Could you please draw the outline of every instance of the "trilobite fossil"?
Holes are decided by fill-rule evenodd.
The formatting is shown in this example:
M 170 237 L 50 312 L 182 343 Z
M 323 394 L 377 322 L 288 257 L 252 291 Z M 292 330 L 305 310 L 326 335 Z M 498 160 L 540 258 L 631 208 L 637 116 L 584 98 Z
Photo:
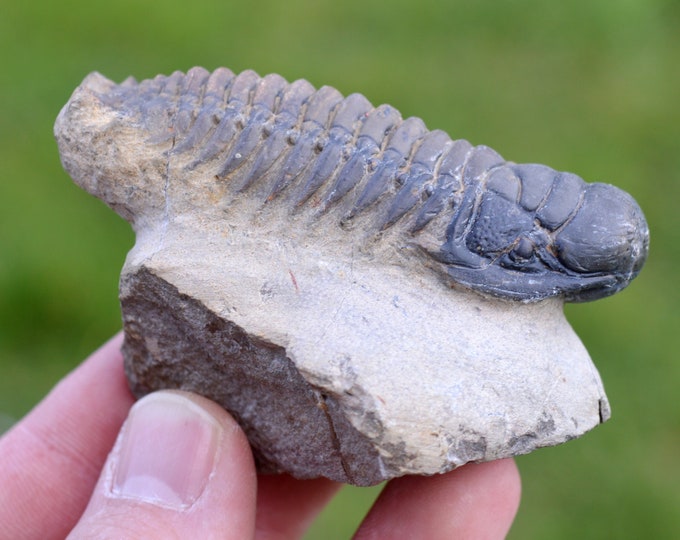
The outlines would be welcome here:
M 640 209 L 630 196 L 609 184 L 587 184 L 577 176 L 540 165 L 508 163 L 490 148 L 452 139 L 441 130 L 428 131 L 419 118 L 404 119 L 389 105 L 374 107 L 359 93 L 344 97 L 330 86 L 316 90 L 305 80 L 289 83 L 279 76 L 196 68 L 139 82 L 131 78 L 118 85 L 96 73 L 86 78 L 57 117 L 55 131 L 63 164 L 77 184 L 103 200 L 133 225 L 137 238 L 121 272 L 120 296 L 123 319 L 125 369 L 132 392 L 139 397 L 155 389 L 175 388 L 204 394 L 231 412 L 246 432 L 261 472 L 288 472 L 303 479 L 321 476 L 365 486 L 403 475 L 445 472 L 464 463 L 512 456 L 571 440 L 606 420 L 611 414 L 602 383 L 584 347 L 563 316 L 563 300 L 582 301 L 607 296 L 626 286 L 642 267 L 648 250 L 648 229 Z
M 648 228 L 640 208 L 628 194 L 611 185 L 584 182 L 580 177 L 541 165 L 510 163 L 490 148 L 452 139 L 442 130 L 428 131 L 419 118 L 402 119 L 398 111 L 387 105 L 374 107 L 360 93 L 345 97 L 328 85 L 316 90 L 304 79 L 289 83 L 278 75 L 259 76 L 251 70 L 236 75 L 223 67 L 211 73 L 201 68 L 138 82 L 131 78 L 118 85 L 94 73 L 83 83 L 102 107 L 114 111 L 121 140 L 106 140 L 105 130 L 90 133 L 92 152 L 118 152 L 116 145 L 140 144 L 157 150 L 176 180 L 184 170 L 189 175 L 200 171 L 214 203 L 227 209 L 236 199 L 247 198 L 253 201 L 252 211 L 264 215 L 270 208 L 284 209 L 277 219 L 298 219 L 301 229 L 323 231 L 326 226 L 362 232 L 364 245 L 385 242 L 410 257 L 421 257 L 426 270 L 437 272 L 446 282 L 500 298 L 531 302 L 558 295 L 575 302 L 606 297 L 625 287 L 640 271 L 648 251 Z M 143 192 L 156 198 L 159 209 L 165 205 L 163 189 L 142 180 L 120 192 L 120 199 L 106 201 L 134 224 L 136 199 Z M 78 171 L 76 162 L 63 155 L 64 167 L 91 192 L 120 174 L 105 170 Z M 119 165 L 132 178 L 143 178 L 145 164 L 126 162 Z

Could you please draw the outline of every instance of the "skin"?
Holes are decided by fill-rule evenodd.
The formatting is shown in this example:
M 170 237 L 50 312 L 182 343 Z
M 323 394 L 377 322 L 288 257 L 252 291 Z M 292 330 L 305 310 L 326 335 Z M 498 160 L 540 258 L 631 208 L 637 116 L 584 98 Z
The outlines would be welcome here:
M 100 538 L 216 538 L 284 540 L 301 538 L 311 522 L 341 486 L 325 479 L 300 481 L 287 476 L 257 476 L 246 437 L 230 415 L 213 402 L 193 394 L 175 393 L 211 417 L 221 434 L 216 447 L 213 468 L 203 492 L 189 508 L 177 508 L 111 495 L 106 473 L 118 451 L 113 446 L 134 401 L 126 385 L 120 348 L 122 336 L 118 334 L 63 380 L 33 411 L 0 439 L 0 537 L 17 539 Z M 430 477 L 403 477 L 389 482 L 356 532 L 356 539 L 401 538 L 415 539 L 462 538 L 488 539 L 505 538 L 519 505 L 520 479 L 513 460 L 500 461 L 465 466 L 447 474 Z

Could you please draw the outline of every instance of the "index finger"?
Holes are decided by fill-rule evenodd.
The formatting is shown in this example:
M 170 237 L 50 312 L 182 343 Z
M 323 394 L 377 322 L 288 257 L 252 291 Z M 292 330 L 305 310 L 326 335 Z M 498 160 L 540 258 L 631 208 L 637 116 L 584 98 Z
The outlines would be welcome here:
M 31 412 L 0 439 L 0 486 L 0 538 L 64 538 L 76 523 L 86 506 L 106 458 L 134 400 L 127 386 L 120 349 L 123 337 L 121 332 L 104 345 L 57 385 Z
M 391 538 L 425 539 L 429 540 L 459 538 L 490 539 L 502 539 L 507 535 L 519 505 L 521 487 L 519 474 L 513 459 L 505 459 L 477 464 L 468 464 L 448 473 L 429 477 L 407 476 L 390 481 L 378 498 L 357 532 L 355 540 Z

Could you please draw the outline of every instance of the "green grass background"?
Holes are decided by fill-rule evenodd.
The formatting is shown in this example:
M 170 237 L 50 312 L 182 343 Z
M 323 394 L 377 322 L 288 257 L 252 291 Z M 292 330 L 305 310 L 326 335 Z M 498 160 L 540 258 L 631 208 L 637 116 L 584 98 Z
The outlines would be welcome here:
M 563 2 L 520 0 L 435 1 L 303 0 L 244 2 L 197 0 L 188 2 L 137 0 L 35 2 L 0 0 L 0 429 L 25 414 L 54 383 L 121 326 L 116 294 L 118 273 L 133 239 L 129 226 L 98 201 L 81 192 L 61 169 L 51 129 L 55 116 L 85 75 L 95 69 L 118 81 L 131 74 L 140 79 L 197 65 L 280 73 L 290 80 L 305 77 L 317 86 L 329 83 L 345 93 L 361 91 L 375 104 L 388 101 L 406 115 L 422 116 L 427 125 L 493 148 L 512 161 L 543 163 L 579 174 L 588 180 L 611 182 L 634 194 L 646 213 L 652 234 L 651 255 L 641 277 L 624 293 L 596 303 L 568 306 L 568 316 L 601 371 L 613 408 L 613 420 L 579 440 L 517 459 L 523 476 L 524 499 L 510 539 L 680 538 L 680 407 L 678 403 L 680 329 L 678 284 L 680 257 L 680 4 L 675 0 L 578 0 Z M 309 539 L 348 538 L 377 493 L 377 489 L 347 488 L 313 528 Z

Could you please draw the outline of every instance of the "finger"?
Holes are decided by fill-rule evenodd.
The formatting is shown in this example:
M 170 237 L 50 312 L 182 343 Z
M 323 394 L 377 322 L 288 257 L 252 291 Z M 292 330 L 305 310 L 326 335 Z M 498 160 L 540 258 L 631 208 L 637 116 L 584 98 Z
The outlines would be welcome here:
M 260 475 L 258 483 L 256 529 L 255 539 L 260 540 L 283 540 L 301 538 L 318 514 L 338 490 L 342 484 L 321 478 L 310 480 L 299 480 L 287 475 Z
M 26 538 L 62 539 L 75 524 L 85 508 L 102 466 L 133 401 L 124 376 L 122 356 L 119 351 L 122 340 L 122 333 L 113 338 L 58 384 L 42 402 L 0 440 L 0 538 L 21 539 Z
M 148 395 L 135 404 L 107 461 L 85 513 L 69 538 L 74 539 L 107 538 L 149 539 L 186 538 L 241 540 L 253 537 L 255 524 L 256 484 L 257 479 L 251 451 L 245 435 L 233 418 L 214 402 L 196 395 L 177 391 L 160 391 Z
M 478 464 L 469 464 L 446 474 L 429 477 L 403 477 L 389 482 L 377 500 L 354 537 L 359 540 L 388 538 L 392 539 L 429 540 L 458 538 L 491 539 L 505 539 L 518 508 L 521 488 L 519 474 L 513 460 L 508 459 Z

